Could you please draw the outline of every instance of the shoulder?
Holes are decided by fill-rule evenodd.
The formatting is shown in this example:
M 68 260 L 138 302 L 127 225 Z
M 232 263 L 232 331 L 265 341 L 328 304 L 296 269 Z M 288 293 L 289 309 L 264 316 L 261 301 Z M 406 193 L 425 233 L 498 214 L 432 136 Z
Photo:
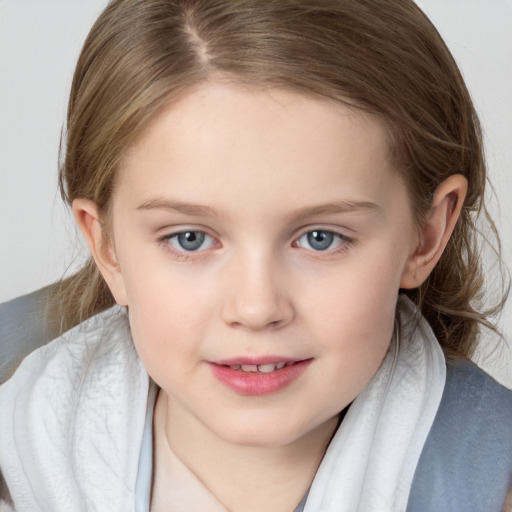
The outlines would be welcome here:
M 430 437 L 442 439 L 458 440 L 458 444 L 465 443 L 470 444 L 474 453 L 479 451 L 483 454 L 500 448 L 506 448 L 504 453 L 512 454 L 512 391 L 499 384 L 491 377 L 471 362 L 461 364 L 449 364 L 447 368 L 447 375 L 445 388 L 442 399 Z M 512 458 L 508 458 L 507 463 L 512 467 Z M 495 442 L 485 445 L 484 440 Z
M 17 366 L 16 371 L 5 382 L 0 389 L 10 386 L 13 381 L 19 384 L 47 374 L 54 378 L 53 370 L 58 369 L 58 374 L 62 376 L 68 375 L 74 371 L 82 372 L 84 368 L 113 352 L 126 352 L 125 347 L 131 345 L 131 338 L 126 313 L 120 307 L 113 307 L 88 319 L 75 327 L 49 342 L 47 341 L 38 348 L 29 352 Z
M 444 400 L 448 401 L 452 399 L 462 400 L 466 399 L 477 400 L 478 407 L 488 408 L 501 403 L 511 406 L 512 402 L 512 391 L 499 383 L 472 362 L 467 362 L 461 364 L 453 363 L 449 363 L 447 367 L 447 379 Z M 506 407 L 502 412 L 510 419 L 512 415 L 512 410 Z
M 436 510 L 478 512 L 497 511 L 501 509 L 512 475 L 512 392 L 498 383 L 473 363 L 468 362 L 463 364 L 449 364 L 443 397 L 417 467 L 411 491 L 408 512 Z
M 14 372 L 25 356 L 62 334 L 56 321 L 51 322 L 47 316 L 47 309 L 53 287 L 52 285 L 0 304 L 0 383 L 6 381 Z

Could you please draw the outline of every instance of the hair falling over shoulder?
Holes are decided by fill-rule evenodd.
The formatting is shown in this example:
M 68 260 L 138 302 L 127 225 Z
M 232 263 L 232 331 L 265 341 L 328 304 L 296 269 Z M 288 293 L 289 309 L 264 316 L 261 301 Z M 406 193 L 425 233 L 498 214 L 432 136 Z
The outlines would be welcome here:
M 429 322 L 447 354 L 469 357 L 477 345 L 481 326 L 494 329 L 491 318 L 501 308 L 503 300 L 493 307 L 486 306 L 480 248 L 491 234 L 499 257 L 499 239 L 484 204 L 486 173 L 480 125 L 469 94 L 456 63 L 436 29 L 412 0 L 267 0 L 114 0 L 106 7 L 87 37 L 77 64 L 70 97 L 60 173 L 61 194 L 69 205 L 77 198 L 93 199 L 108 226 L 109 208 L 117 174 L 122 172 L 123 155 L 164 107 L 213 77 L 254 87 L 276 87 L 342 102 L 380 117 L 389 129 L 392 157 L 408 188 L 414 216 L 420 226 L 438 185 L 452 174 L 463 174 L 470 184 L 459 222 L 442 257 L 428 280 L 419 289 L 406 291 Z M 81 271 L 59 283 L 57 295 L 63 330 L 114 304 L 113 298 L 92 260 Z M 487 222 L 486 235 L 478 228 L 482 219 Z

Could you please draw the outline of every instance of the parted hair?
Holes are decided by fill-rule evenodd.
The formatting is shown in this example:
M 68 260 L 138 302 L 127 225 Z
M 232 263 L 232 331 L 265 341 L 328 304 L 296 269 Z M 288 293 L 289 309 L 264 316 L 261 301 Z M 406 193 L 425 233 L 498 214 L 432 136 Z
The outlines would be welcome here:
M 446 250 L 427 281 L 419 289 L 403 291 L 418 305 L 447 353 L 467 358 L 473 353 L 482 325 L 493 328 L 490 317 L 499 307 L 485 310 L 480 250 L 482 238 L 476 224 L 480 217 L 488 218 L 491 234 L 494 228 L 484 205 L 486 174 L 479 121 L 459 69 L 437 30 L 412 0 L 112 0 L 100 16 L 85 41 L 74 74 L 61 153 L 59 184 L 63 197 L 70 205 L 76 197 L 93 200 L 107 220 L 117 174 L 122 172 L 122 157 L 160 111 L 202 83 L 215 77 L 248 86 L 282 88 L 315 97 L 337 101 L 375 115 L 384 122 L 391 137 L 390 155 L 406 184 L 415 220 L 420 227 L 438 185 L 452 174 L 463 174 L 470 184 L 462 212 Z M 113 305 L 115 301 L 94 263 L 90 259 L 81 270 L 60 282 L 57 291 L 63 330 Z

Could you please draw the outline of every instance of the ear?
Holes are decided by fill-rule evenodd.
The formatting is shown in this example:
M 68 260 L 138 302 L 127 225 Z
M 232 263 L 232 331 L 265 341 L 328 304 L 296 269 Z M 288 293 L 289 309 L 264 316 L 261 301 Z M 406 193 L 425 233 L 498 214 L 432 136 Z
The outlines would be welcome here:
M 72 208 L 75 219 L 83 234 L 92 255 L 102 275 L 110 289 L 117 303 L 123 306 L 127 306 L 126 292 L 123 275 L 116 257 L 113 242 L 104 229 L 101 223 L 96 204 L 90 200 L 81 198 L 73 200 Z
M 432 205 L 427 214 L 419 232 L 418 241 L 414 252 L 408 259 L 401 278 L 400 288 L 411 289 L 418 287 L 425 281 L 439 260 L 449 240 L 460 214 L 467 191 L 467 179 L 459 174 L 451 176 L 441 183 L 434 194 Z

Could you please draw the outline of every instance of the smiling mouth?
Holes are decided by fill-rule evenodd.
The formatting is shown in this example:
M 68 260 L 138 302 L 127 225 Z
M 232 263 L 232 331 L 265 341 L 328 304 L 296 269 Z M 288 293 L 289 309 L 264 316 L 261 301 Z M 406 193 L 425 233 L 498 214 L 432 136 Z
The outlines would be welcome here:
M 227 365 L 222 365 L 230 368 L 234 370 L 238 370 L 243 372 L 254 373 L 271 373 L 277 370 L 280 370 L 288 366 L 294 365 L 295 364 L 294 360 L 289 362 L 285 362 L 264 364 L 257 365 L 255 364 Z
M 213 362 L 209 363 L 213 376 L 220 382 L 240 395 L 251 396 L 261 396 L 276 393 L 290 385 L 304 374 L 312 362 L 313 358 L 306 359 L 284 360 L 280 358 L 263 357 L 258 360 L 236 359 Z

